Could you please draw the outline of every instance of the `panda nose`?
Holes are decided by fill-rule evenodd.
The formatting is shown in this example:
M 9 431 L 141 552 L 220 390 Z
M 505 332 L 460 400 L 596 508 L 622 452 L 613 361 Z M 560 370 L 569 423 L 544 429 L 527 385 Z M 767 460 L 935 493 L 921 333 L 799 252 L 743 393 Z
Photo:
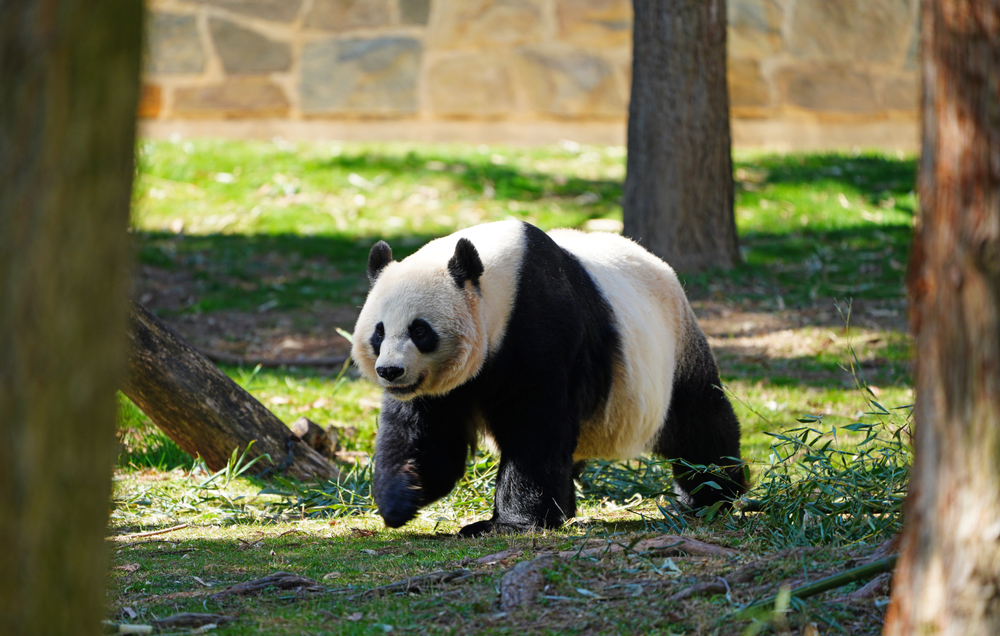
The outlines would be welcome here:
M 402 367 L 390 366 L 378 367 L 376 369 L 377 374 L 382 378 L 390 382 L 400 377 L 404 373 L 404 369 Z

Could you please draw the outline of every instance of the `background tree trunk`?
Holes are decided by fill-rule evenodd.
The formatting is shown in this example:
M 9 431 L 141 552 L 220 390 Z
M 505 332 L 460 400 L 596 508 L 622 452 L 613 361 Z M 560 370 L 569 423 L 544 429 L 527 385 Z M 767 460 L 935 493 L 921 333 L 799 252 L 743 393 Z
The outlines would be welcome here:
M 631 98 L 629 109 L 627 171 L 623 195 L 624 232 L 679 270 L 696 270 L 711 267 L 731 267 L 740 261 L 734 214 L 728 91 L 726 71 L 726 0 L 634 0 L 633 63 Z
M 105 546 L 112 470 L 117 450 L 115 437 L 116 391 L 124 370 L 124 323 L 129 252 L 126 232 L 131 191 L 143 7 L 136 1 L 22 0 L 0 5 L 0 565 L 0 635 L 98 634 L 103 613 L 107 562 Z
M 255 474 L 270 468 L 305 481 L 337 479 L 338 470 L 321 455 L 296 437 L 285 424 L 190 345 L 140 305 L 131 302 L 127 380 L 122 390 L 152 421 L 189 454 L 200 456 L 211 470 L 224 469 L 235 448 L 241 455 L 249 446 L 248 459 L 267 454 L 271 461 L 262 458 L 251 470 Z
M 906 524 L 884 634 L 986 635 L 1000 633 L 1000 0 L 924 0 L 922 12 L 923 100 L 923 149 L 919 186 L 921 213 L 910 265 L 911 320 L 917 344 L 917 399 L 915 415 L 915 459 L 906 506 Z

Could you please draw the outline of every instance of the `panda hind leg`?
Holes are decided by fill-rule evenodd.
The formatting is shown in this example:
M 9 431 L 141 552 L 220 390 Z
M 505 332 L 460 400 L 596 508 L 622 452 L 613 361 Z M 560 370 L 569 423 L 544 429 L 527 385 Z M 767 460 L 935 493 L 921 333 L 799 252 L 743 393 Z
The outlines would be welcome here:
M 743 462 L 740 458 L 740 431 L 739 422 L 728 399 L 722 390 L 717 368 L 706 343 L 703 344 L 707 356 L 701 356 L 699 365 L 675 379 L 670 407 L 655 447 L 656 454 L 673 461 L 673 474 L 684 503 L 694 508 L 701 508 L 720 502 L 727 504 L 746 492 L 747 486 Z M 691 466 L 715 466 L 708 470 L 699 470 Z

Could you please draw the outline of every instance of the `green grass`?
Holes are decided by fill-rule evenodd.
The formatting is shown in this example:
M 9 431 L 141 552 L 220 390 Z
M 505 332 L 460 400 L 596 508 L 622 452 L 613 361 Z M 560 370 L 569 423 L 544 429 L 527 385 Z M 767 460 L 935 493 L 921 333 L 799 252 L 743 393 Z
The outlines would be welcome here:
M 116 481 L 112 532 L 123 534 L 187 523 L 192 527 L 151 539 L 115 539 L 114 566 L 112 577 L 109 618 L 131 607 L 138 622 L 180 611 L 216 611 L 242 617 L 219 633 L 389 633 L 541 633 L 607 632 L 734 633 L 726 614 L 805 574 L 807 580 L 833 572 L 850 556 L 863 554 L 896 529 L 908 458 L 906 408 L 913 401 L 910 338 L 901 330 L 905 313 L 903 278 L 915 208 L 913 158 L 879 153 L 783 155 L 746 152 L 734 155 L 737 221 L 744 263 L 735 269 L 681 276 L 694 305 L 704 316 L 736 315 L 713 340 L 722 375 L 743 427 L 743 449 L 767 512 L 746 517 L 678 518 L 670 505 L 668 467 L 660 460 L 590 464 L 581 485 L 578 519 L 564 529 L 535 536 L 458 541 L 447 534 L 489 513 L 495 465 L 480 456 L 458 489 L 401 530 L 387 530 L 370 511 L 368 468 L 357 466 L 343 483 L 307 488 L 277 479 L 265 484 L 233 477 L 233 472 L 210 475 L 122 397 L 119 428 L 123 446 Z M 279 312 L 293 322 L 314 311 L 362 304 L 367 288 L 363 270 L 371 243 L 385 237 L 399 259 L 432 238 L 472 224 L 513 217 L 551 228 L 619 218 L 624 149 L 565 145 L 535 149 L 407 144 L 301 144 L 192 140 L 179 143 L 142 141 L 132 227 L 141 265 L 169 276 L 184 292 L 156 309 L 162 318 L 207 320 L 227 313 Z M 224 370 L 287 423 L 302 415 L 338 430 L 345 450 L 372 452 L 379 407 L 378 388 L 353 376 L 337 385 L 336 370 L 299 368 L 263 369 L 228 367 Z M 544 572 L 550 598 L 510 616 L 499 611 L 496 591 L 505 565 L 477 566 L 469 559 L 508 548 L 520 550 L 515 562 L 550 548 L 576 549 L 589 540 L 633 542 L 639 536 L 678 531 L 740 550 L 737 562 L 642 554 L 562 561 Z M 881 611 L 870 604 L 829 603 L 830 594 L 801 605 L 789 620 L 800 628 L 814 621 L 826 632 L 877 633 Z M 204 592 L 284 569 L 322 582 L 330 591 L 318 594 L 271 591 L 257 597 L 213 601 Z M 478 574 L 462 585 L 443 585 L 426 594 L 358 601 L 351 594 L 415 574 L 464 566 Z M 713 579 L 757 557 L 774 560 L 769 572 L 730 593 L 671 603 L 665 598 L 687 585 Z M 760 624 L 744 620 L 738 629 L 781 631 L 784 618 L 767 615 Z M 619 591 L 642 588 L 641 594 L 623 601 Z M 873 318 L 895 316 L 888 329 Z
M 368 249 L 379 238 L 390 240 L 399 256 L 405 256 L 430 239 L 469 225 L 513 217 L 544 227 L 575 227 L 592 218 L 619 218 L 624 155 L 620 148 L 526 149 L 353 144 L 349 145 L 187 141 L 178 144 L 149 141 L 142 143 L 133 222 L 143 264 L 190 270 L 199 285 L 199 300 L 186 309 L 195 312 L 231 307 L 249 309 L 269 302 L 282 309 L 312 306 L 315 302 L 362 303 L 367 286 L 362 276 Z M 736 270 L 684 277 L 693 298 L 721 295 L 767 304 L 782 296 L 784 303 L 799 306 L 818 299 L 899 297 L 914 208 L 914 161 L 882 155 L 745 155 L 736 155 L 736 212 L 745 264 Z M 232 183 L 218 183 L 219 174 L 229 175 Z

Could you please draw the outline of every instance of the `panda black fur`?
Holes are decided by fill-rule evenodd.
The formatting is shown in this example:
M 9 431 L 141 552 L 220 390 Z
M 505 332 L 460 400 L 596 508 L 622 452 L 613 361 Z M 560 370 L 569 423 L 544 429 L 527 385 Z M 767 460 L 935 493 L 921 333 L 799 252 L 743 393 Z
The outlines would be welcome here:
M 386 242 L 376 243 L 369 256 L 368 274 L 372 287 L 355 327 L 352 356 L 364 374 L 384 387 L 377 442 L 373 494 L 387 526 L 399 527 L 414 517 L 420 508 L 447 494 L 463 474 L 468 454 L 481 434 L 500 452 L 493 518 L 463 527 L 462 535 L 557 526 L 575 514 L 573 463 L 586 458 L 629 458 L 648 452 L 691 463 L 724 465 L 728 480 L 674 466 L 675 481 L 689 504 L 698 507 L 739 496 L 746 488 L 739 459 L 739 423 L 721 388 L 716 363 L 672 268 L 633 242 L 618 235 L 560 230 L 547 234 L 525 222 L 507 221 L 470 228 L 431 242 L 405 260 L 396 263 Z M 701 487 L 708 480 L 722 488 Z

